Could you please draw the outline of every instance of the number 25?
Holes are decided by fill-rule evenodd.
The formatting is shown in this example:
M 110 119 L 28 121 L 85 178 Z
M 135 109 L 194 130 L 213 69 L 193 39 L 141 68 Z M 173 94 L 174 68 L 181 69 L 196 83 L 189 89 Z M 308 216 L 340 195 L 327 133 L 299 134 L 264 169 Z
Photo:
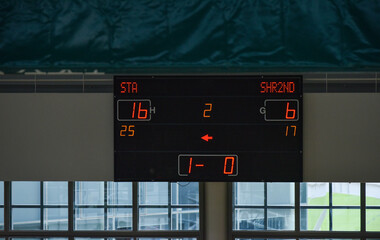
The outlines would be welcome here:
M 134 129 L 135 125 L 131 125 L 127 126 L 128 125 L 122 125 L 122 129 L 120 131 L 120 136 L 126 136 L 126 134 L 127 130 L 129 134 L 127 135 L 130 136 L 134 136 L 135 131 L 134 131 L 133 127 Z
M 207 114 L 207 112 L 211 112 L 212 108 L 212 103 L 205 103 L 206 108 L 203 112 L 203 117 L 206 118 L 210 118 L 211 116 Z

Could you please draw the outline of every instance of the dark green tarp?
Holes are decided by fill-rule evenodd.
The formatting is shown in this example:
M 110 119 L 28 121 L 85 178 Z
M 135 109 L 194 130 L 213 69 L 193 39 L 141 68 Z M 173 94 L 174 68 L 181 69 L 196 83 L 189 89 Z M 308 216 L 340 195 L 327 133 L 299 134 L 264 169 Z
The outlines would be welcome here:
M 107 1 L 23 0 L 2 0 L 0 4 L 0 70 L 19 69 L 60 69 L 64 68 L 83 69 L 95 68 L 121 70 L 131 68 L 145 68 L 164 67 L 168 68 L 187 67 L 245 68 L 250 70 L 267 69 L 348 69 L 380 69 L 380 1 L 371 0 L 355 1 L 335 1 L 227 0 L 131 0 L 122 1 L 112 0 Z

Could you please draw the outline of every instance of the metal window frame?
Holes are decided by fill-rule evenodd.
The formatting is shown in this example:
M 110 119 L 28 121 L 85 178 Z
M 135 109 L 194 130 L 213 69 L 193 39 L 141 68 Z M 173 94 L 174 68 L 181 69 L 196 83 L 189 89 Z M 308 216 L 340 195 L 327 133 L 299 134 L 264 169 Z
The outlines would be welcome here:
M 68 184 L 68 206 L 61 206 L 64 208 L 68 208 L 68 230 L 11 230 L 11 211 L 12 207 L 11 202 L 11 181 L 4 181 L 4 230 L 0 230 L 0 238 L 4 238 L 6 240 L 10 240 L 15 237 L 26 238 L 26 237 L 37 238 L 62 237 L 71 240 L 78 237 L 95 238 L 132 238 L 136 240 L 143 237 L 176 239 L 179 238 L 194 238 L 198 240 L 204 240 L 204 226 L 205 222 L 204 209 L 205 200 L 204 195 L 204 183 L 199 183 L 199 206 L 181 205 L 168 205 L 165 207 L 180 207 L 184 206 L 188 207 L 199 208 L 199 230 L 195 231 L 180 230 L 154 231 L 138 230 L 138 208 L 138 182 L 132 182 L 132 206 L 126 206 L 124 207 L 132 208 L 133 222 L 132 230 L 74 230 L 74 210 L 77 206 L 74 205 L 75 197 L 75 182 L 69 181 Z M 43 206 L 43 194 L 40 190 L 41 203 L 37 206 L 30 206 L 36 208 L 41 207 L 42 211 L 46 208 L 54 208 L 54 206 Z M 110 208 L 119 207 L 106 205 L 96 207 L 102 207 L 106 211 Z M 40 181 L 41 191 L 43 188 L 43 183 L 45 182 Z M 41 224 L 43 224 L 43 215 L 41 215 Z M 107 222 L 105 220 L 104 229 L 106 229 Z M 171 182 L 168 182 L 168 187 L 171 186 Z M 171 200 L 170 193 L 167 197 Z M 106 188 L 107 182 L 104 182 Z M 105 217 L 107 217 L 107 213 L 105 212 Z
M 72 71 L 64 68 L 62 71 L 54 72 L 42 72 L 38 70 L 27 72 L 0 74 L 0 93 L 58 93 L 113 93 L 113 76 L 118 74 L 110 73 L 90 73 L 83 71 Z M 357 93 L 361 92 L 366 93 L 379 93 L 379 88 L 380 80 L 378 71 L 325 72 L 310 71 L 302 72 L 240 72 L 239 75 L 303 75 L 303 85 L 304 93 L 353 93 Z M 154 71 L 154 70 L 149 73 L 145 73 L 133 71 L 122 75 L 175 75 L 179 76 L 194 75 L 194 72 L 185 73 L 182 71 L 176 72 Z M 236 72 L 232 70 L 228 71 L 212 71 L 206 69 L 195 74 L 196 75 L 236 75 Z M 66 87 L 65 91 L 62 87 Z
M 233 216 L 235 208 L 233 199 L 234 195 L 234 190 L 233 183 L 228 183 L 228 196 L 229 210 L 228 223 L 229 233 L 228 240 L 234 240 L 237 238 L 276 238 L 307 239 L 321 239 L 340 238 L 342 239 L 347 238 L 352 239 L 354 238 L 364 240 L 368 238 L 378 238 L 380 235 L 380 231 L 372 231 L 370 232 L 366 231 L 366 209 L 380 209 L 380 206 L 366 206 L 366 183 L 360 183 L 360 206 L 332 206 L 332 183 L 329 183 L 329 206 L 315 206 L 311 207 L 305 206 L 300 206 L 300 183 L 295 181 L 295 230 L 293 231 L 286 230 L 272 231 L 237 230 L 233 230 L 234 219 Z M 332 211 L 332 209 L 360 209 L 360 224 L 361 228 L 360 231 L 332 231 L 332 213 L 330 213 L 330 231 L 314 231 L 300 230 L 300 209 L 312 209 L 316 209 L 320 208 L 329 209 Z

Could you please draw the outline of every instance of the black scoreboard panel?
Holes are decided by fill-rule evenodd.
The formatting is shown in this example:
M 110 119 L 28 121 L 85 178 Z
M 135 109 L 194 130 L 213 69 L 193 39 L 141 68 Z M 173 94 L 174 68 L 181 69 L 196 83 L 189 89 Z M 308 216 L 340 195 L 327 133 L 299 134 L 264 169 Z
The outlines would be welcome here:
M 114 169 L 115 181 L 281 181 L 302 181 L 302 76 L 114 76 Z

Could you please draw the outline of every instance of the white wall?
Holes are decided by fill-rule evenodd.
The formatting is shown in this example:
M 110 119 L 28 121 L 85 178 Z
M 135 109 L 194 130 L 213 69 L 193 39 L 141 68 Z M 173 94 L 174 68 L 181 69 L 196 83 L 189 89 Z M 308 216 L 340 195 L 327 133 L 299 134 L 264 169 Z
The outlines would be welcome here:
M 28 93 L 8 94 L 2 93 L 0 97 L 0 180 L 113 180 L 113 99 L 112 94 L 86 94 Z M 380 182 L 380 117 L 380 94 L 372 93 L 314 93 L 304 94 L 304 181 L 374 181 Z

